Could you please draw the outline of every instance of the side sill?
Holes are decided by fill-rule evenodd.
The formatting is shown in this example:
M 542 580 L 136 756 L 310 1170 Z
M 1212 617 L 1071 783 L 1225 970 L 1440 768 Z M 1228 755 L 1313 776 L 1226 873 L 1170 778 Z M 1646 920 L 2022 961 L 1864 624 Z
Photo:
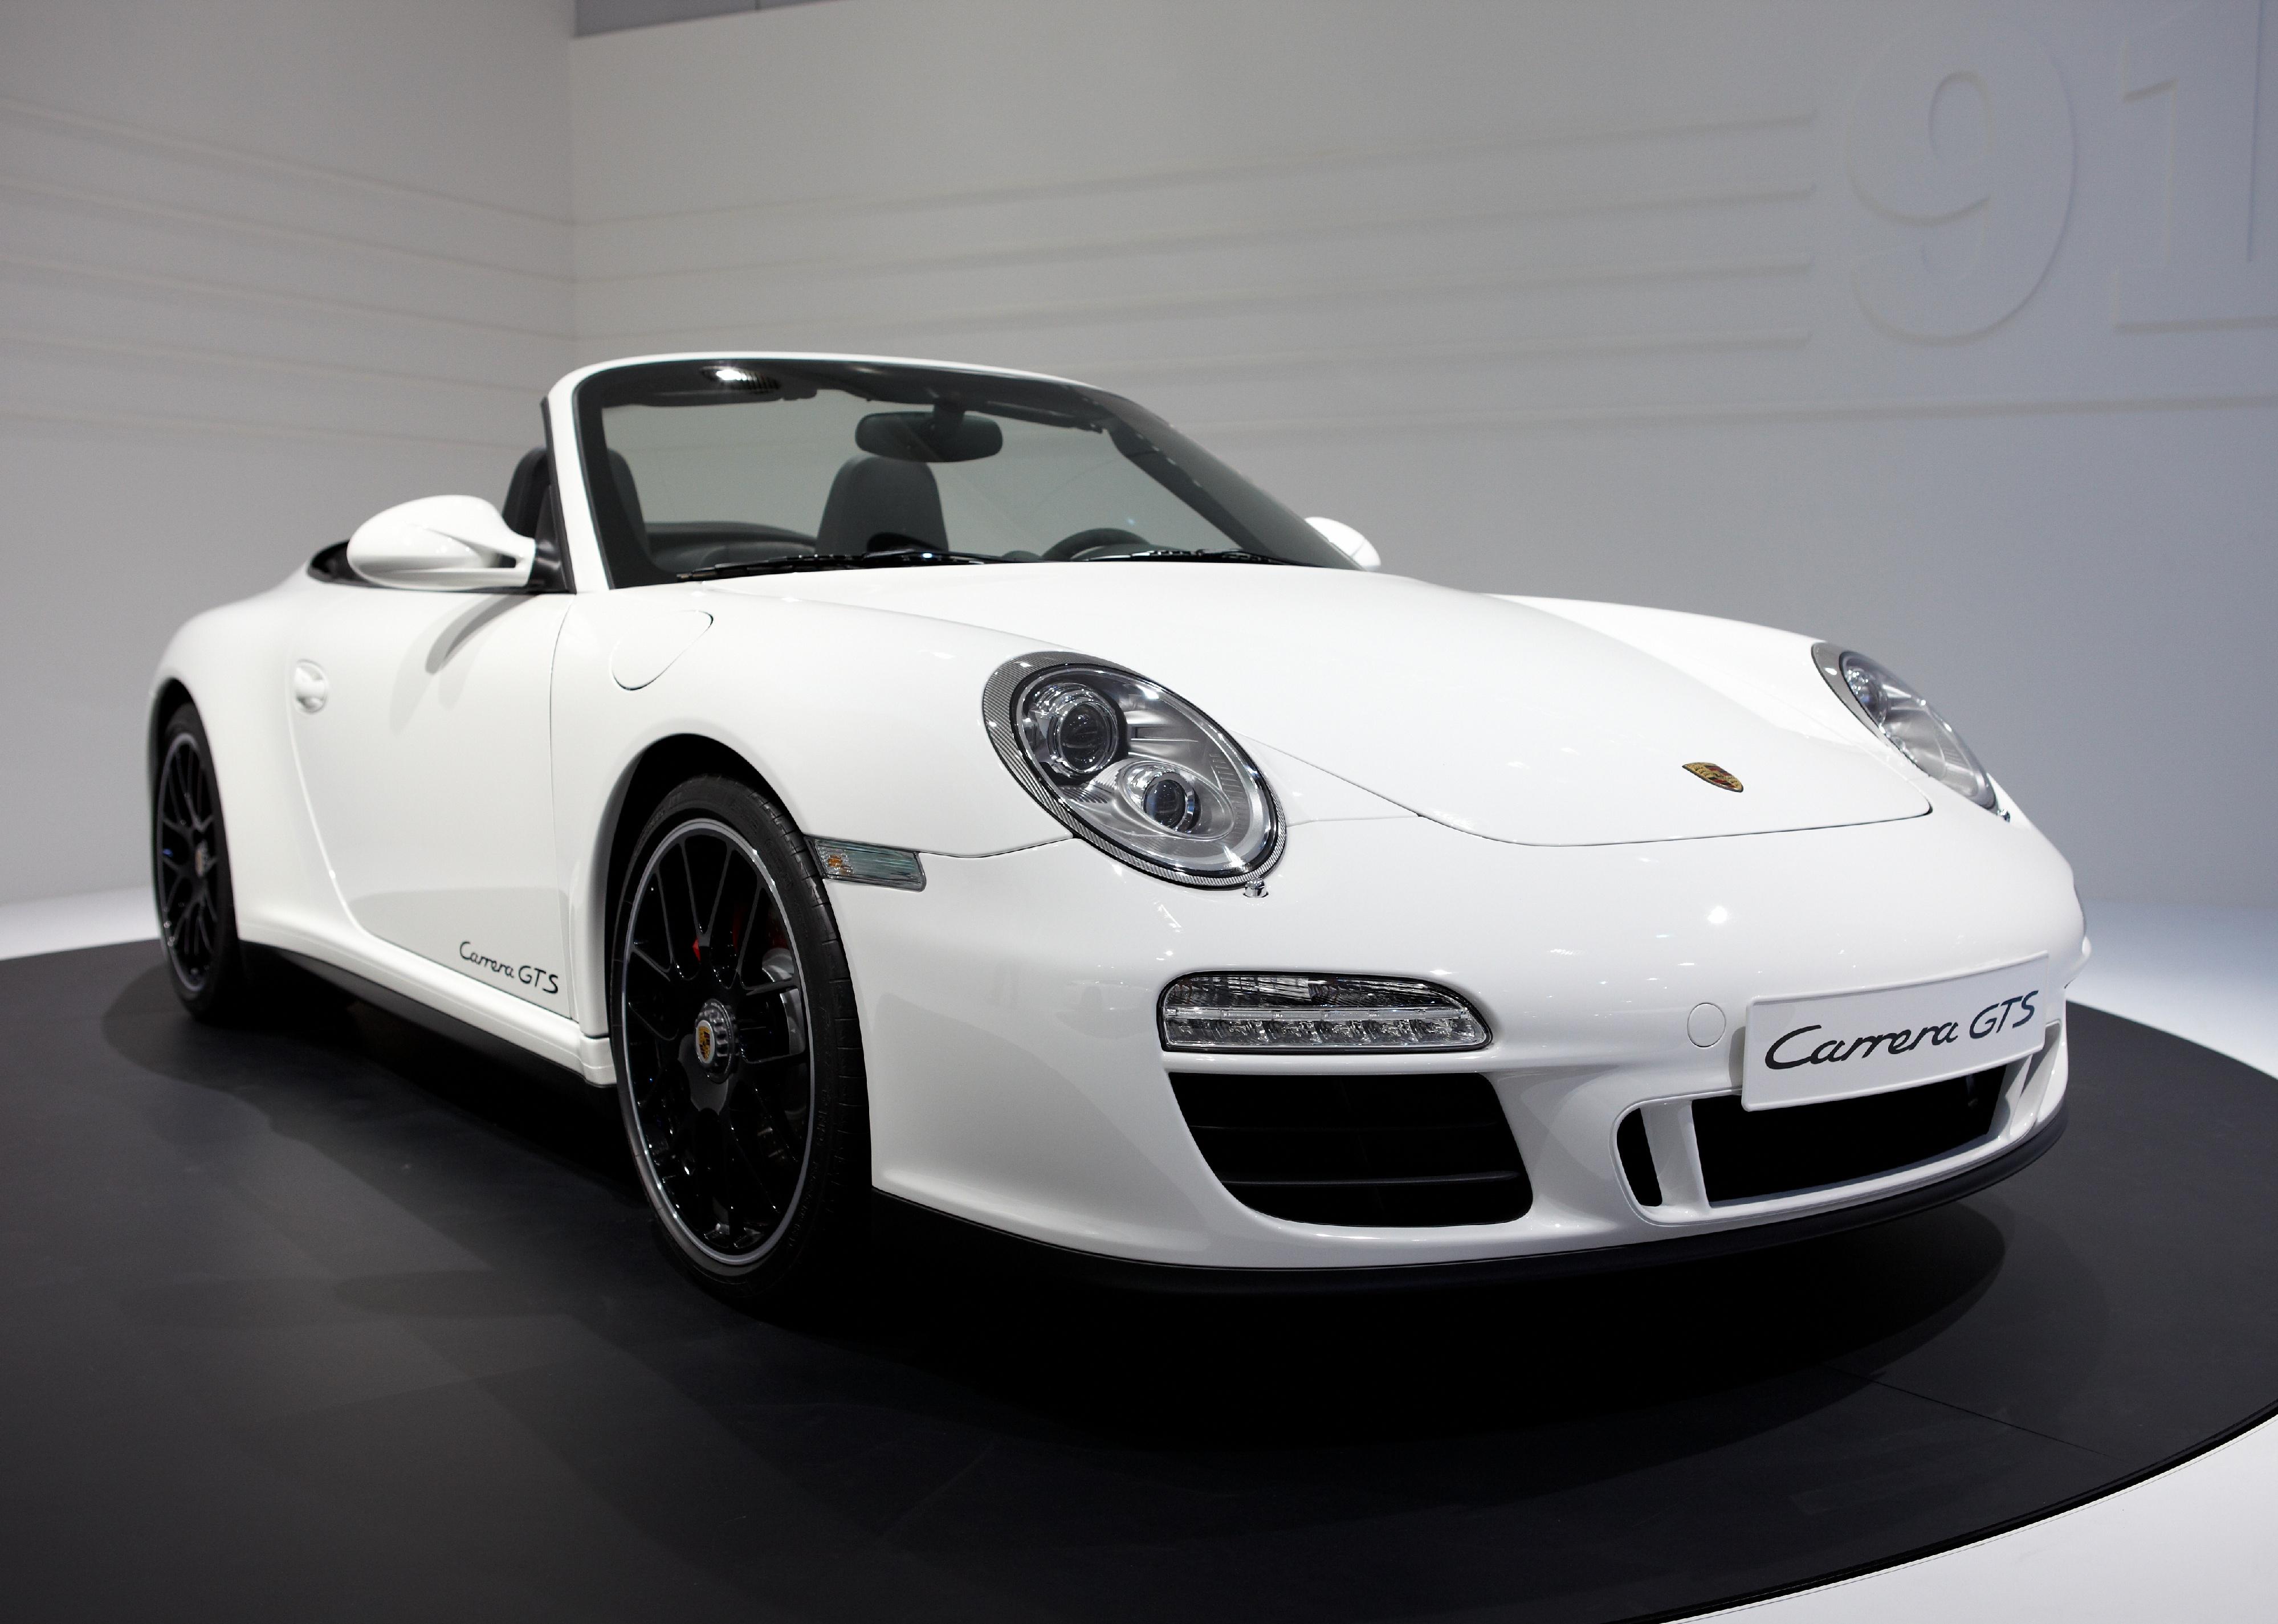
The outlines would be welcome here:
M 1305 1269 L 1262 1269 L 1159 1263 L 1088 1253 L 998 1231 L 881 1192 L 874 1192 L 873 1229 L 889 1247 L 967 1260 L 1013 1271 L 1047 1274 L 1075 1284 L 1163 1295 L 1314 1295 L 1490 1285 L 1666 1265 L 1735 1254 L 1871 1226 L 1917 1214 L 1974 1194 L 2022 1170 L 2054 1147 L 2068 1118 L 2062 1103 L 2049 1119 L 2000 1155 L 1933 1183 L 1856 1205 L 1703 1234 L 1686 1234 L 1613 1247 L 1455 1262 Z
M 614 1075 L 597 1084 L 590 1074 L 591 1062 L 583 1066 L 572 1064 L 491 1033 L 361 975 L 305 953 L 271 946 L 262 949 L 378 1009 L 453 1042 L 526 1073 L 556 1082 L 567 1075 L 590 1086 L 612 1086 Z

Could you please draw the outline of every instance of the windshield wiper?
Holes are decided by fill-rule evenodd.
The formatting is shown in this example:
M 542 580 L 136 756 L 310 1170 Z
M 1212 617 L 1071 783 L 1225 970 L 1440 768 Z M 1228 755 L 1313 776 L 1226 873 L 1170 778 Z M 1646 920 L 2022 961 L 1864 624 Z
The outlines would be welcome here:
M 677 578 L 683 581 L 705 581 L 765 574 L 935 565 L 996 563 L 1001 560 L 989 555 L 944 549 L 912 548 L 858 554 L 814 553 L 791 555 L 777 559 L 722 563 L 680 574 Z
M 770 574 L 933 565 L 992 564 L 1016 561 L 992 555 L 926 546 L 856 554 L 817 553 L 796 554 L 776 559 L 722 563 L 680 574 L 677 580 L 695 582 Z M 1152 560 L 1235 562 L 1306 567 L 1297 560 L 1240 551 L 1201 549 L 1155 549 L 1076 560 L 1082 562 Z
M 1167 560 L 1176 561 L 1219 561 L 1306 567 L 1298 560 L 1237 550 L 1186 549 L 1151 549 L 1143 552 L 1105 555 L 1076 560 L 1082 562 L 1140 561 Z

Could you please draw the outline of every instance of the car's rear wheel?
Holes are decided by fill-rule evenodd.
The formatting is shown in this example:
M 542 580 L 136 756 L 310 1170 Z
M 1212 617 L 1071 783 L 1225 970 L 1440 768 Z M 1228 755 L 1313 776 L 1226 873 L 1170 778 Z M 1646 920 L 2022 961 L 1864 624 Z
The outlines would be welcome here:
M 681 785 L 656 808 L 639 835 L 614 920 L 610 959 L 611 1022 L 623 1120 L 634 1162 L 663 1239 L 681 1263 L 711 1288 L 749 1303 L 807 1295 L 843 1280 L 868 1221 L 868 1147 L 860 1048 L 848 972 L 826 896 L 805 842 L 781 808 L 750 787 L 726 778 L 703 777 Z
M 170 714 L 161 733 L 152 804 L 153 885 L 160 932 L 173 992 L 190 1014 L 202 1020 L 218 1021 L 242 1015 L 252 1003 L 250 979 L 236 926 L 227 838 L 210 746 L 195 705 L 186 702 Z

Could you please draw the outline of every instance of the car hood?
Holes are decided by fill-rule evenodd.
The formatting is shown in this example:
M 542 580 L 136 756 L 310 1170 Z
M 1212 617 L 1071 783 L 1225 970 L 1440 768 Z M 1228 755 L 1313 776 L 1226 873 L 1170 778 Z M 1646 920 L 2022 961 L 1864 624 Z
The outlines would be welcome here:
M 1128 666 L 1199 705 L 1235 733 L 1293 755 L 1418 814 L 1488 838 L 1526 844 L 1575 845 L 1663 841 L 1849 825 L 1922 816 L 1930 801 L 1877 752 L 1781 726 L 1664 662 L 1605 635 L 1525 605 L 1383 575 L 1295 568 L 1148 562 L 884 569 L 732 580 L 715 590 L 885 609 L 959 622 Z M 1745 786 L 1736 793 L 1686 771 L 1686 763 L 1714 763 Z

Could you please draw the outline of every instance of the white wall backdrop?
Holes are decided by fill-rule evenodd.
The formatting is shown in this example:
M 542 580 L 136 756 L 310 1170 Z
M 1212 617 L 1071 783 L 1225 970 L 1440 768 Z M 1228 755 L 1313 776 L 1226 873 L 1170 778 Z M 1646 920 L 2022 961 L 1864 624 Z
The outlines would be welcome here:
M 2278 736 L 2256 675 L 2278 575 L 2278 24 L 2256 0 L 1997 0 L 1949 8 L 1820 0 L 844 0 L 572 40 L 572 0 L 9 0 L 0 5 L 0 901 L 134 883 L 142 873 L 138 743 L 146 675 L 168 629 L 191 609 L 257 589 L 384 504 L 429 491 L 500 492 L 545 384 L 573 358 L 691 344 L 867 348 L 1036 366 L 1127 388 L 1202 434 L 1297 506 L 1359 523 L 1402 570 L 1460 585 L 1625 599 L 1765 620 L 1854 643 L 1924 682 L 2075 861 L 2091 896 L 2278 903 Z
M 2278 47 L 2257 0 L 2018 0 L 1944 8 L 1833 0 L 850 0 L 581 40 L 572 48 L 581 355 L 718 344 L 868 349 L 1037 367 L 1128 389 L 1207 439 L 1300 507 L 1358 523 L 1401 570 L 1464 586 L 1622 599 L 1762 620 L 1853 643 L 1923 682 L 2072 857 L 2090 896 L 2278 903 L 2278 730 L 2256 673 L 2278 592 Z
M 456 488 L 501 497 L 515 456 L 539 440 L 538 395 L 568 364 L 573 313 L 566 90 L 570 0 L 5 0 L 0 6 L 0 902 L 132 884 L 147 874 L 140 740 L 149 672 L 166 636 L 191 610 L 260 589 L 377 508 L 414 494 Z

